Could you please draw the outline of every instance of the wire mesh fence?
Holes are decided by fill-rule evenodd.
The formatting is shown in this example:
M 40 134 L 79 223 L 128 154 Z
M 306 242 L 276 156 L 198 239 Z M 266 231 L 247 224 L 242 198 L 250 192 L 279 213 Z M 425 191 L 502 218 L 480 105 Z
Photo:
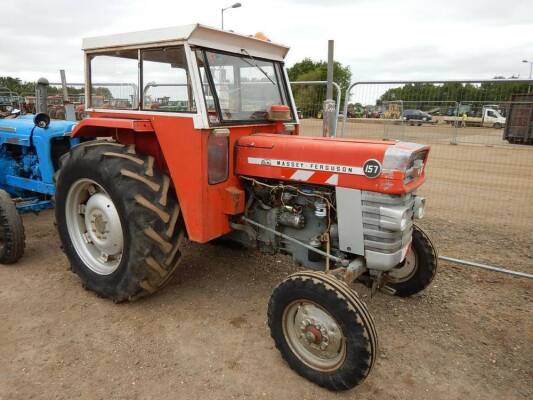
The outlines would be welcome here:
M 326 91 L 327 81 L 298 81 L 296 82 L 291 82 L 291 86 L 297 109 L 298 116 L 300 121 L 304 121 L 306 128 L 306 134 L 311 135 L 322 135 L 323 104 L 326 99 Z M 340 113 L 342 102 L 342 94 L 340 86 L 334 83 L 334 97 L 336 100 L 337 114 Z M 305 121 L 311 121 L 306 125 Z
M 442 250 L 448 255 L 530 270 L 533 263 L 533 147 L 527 144 L 533 144 L 533 94 L 528 95 L 528 82 L 515 81 L 421 82 L 368 82 L 353 85 L 345 97 L 347 103 L 337 130 L 337 136 L 370 139 L 392 139 L 422 143 L 431 145 L 426 181 L 418 193 L 428 198 L 428 215 L 423 224 L 429 229 Z M 296 97 L 297 108 L 302 110 L 301 129 L 303 135 L 321 135 L 322 121 L 317 119 L 325 90 L 302 102 Z
M 446 82 L 361 82 L 352 85 L 342 97 L 339 86 L 335 86 L 334 96 L 343 111 L 338 115 L 337 136 L 371 139 L 392 139 L 422 143 L 432 145 L 426 182 L 418 192 L 428 198 L 428 215 L 422 224 L 431 231 L 442 251 L 450 256 L 497 264 L 530 271 L 533 260 L 533 97 L 530 81 L 517 80 L 495 81 L 470 81 Z M 322 116 L 323 103 L 326 98 L 326 81 L 291 82 L 292 89 L 301 125 L 301 134 L 315 136 L 323 135 Z M 52 118 L 65 119 L 64 103 L 59 84 L 53 82 L 54 92 L 48 99 L 48 111 Z M 69 102 L 74 104 L 77 120 L 85 116 L 85 100 L 82 83 L 68 86 Z M 19 102 L 26 112 L 34 112 L 35 93 L 21 93 Z M 98 92 L 91 100 L 105 109 L 114 98 Z M 13 106 L 13 93 L 2 93 L 2 99 L 9 95 L 9 107 Z

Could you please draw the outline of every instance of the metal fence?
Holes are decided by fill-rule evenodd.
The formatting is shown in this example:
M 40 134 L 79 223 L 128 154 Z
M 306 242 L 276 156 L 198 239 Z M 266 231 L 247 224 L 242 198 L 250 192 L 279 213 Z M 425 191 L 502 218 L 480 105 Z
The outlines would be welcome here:
M 510 109 L 518 103 L 511 101 L 511 93 L 526 93 L 529 80 L 504 80 L 361 82 L 353 83 L 345 94 L 343 112 L 336 136 L 373 139 L 394 139 L 429 144 L 431 149 L 426 182 L 418 192 L 428 198 L 428 214 L 422 223 L 433 235 L 442 253 L 454 257 L 504 266 L 531 272 L 533 261 L 533 146 L 513 144 L 504 139 L 504 129 Z M 322 123 L 313 113 L 321 105 L 316 96 L 300 103 L 296 96 L 297 108 L 306 110 L 301 121 L 303 135 L 320 135 Z M 531 109 L 531 101 L 521 101 L 519 103 Z
M 306 134 L 311 135 L 322 135 L 323 104 L 326 99 L 326 93 L 327 81 L 294 81 L 290 83 L 296 105 L 299 118 L 303 121 L 307 120 L 316 122 L 306 125 Z M 336 102 L 336 115 L 340 115 L 340 109 L 342 102 L 342 93 L 341 88 L 337 83 L 333 82 L 334 92 L 334 98 Z M 336 131 L 338 131 L 338 120 L 337 122 Z
M 343 99 L 339 85 L 335 84 L 338 121 L 337 136 L 371 139 L 393 139 L 431 144 L 431 152 L 427 170 L 427 181 L 418 192 L 428 198 L 428 215 L 422 223 L 432 234 L 442 252 L 448 256 L 499 265 L 530 272 L 533 264 L 533 146 L 523 145 L 504 139 L 504 130 L 512 123 L 507 117 L 513 107 L 524 107 L 531 120 L 532 100 L 513 100 L 512 94 L 528 93 L 530 80 L 508 80 L 422 81 L 376 81 L 356 82 L 347 89 Z M 301 124 L 303 135 L 322 136 L 322 109 L 326 94 L 326 81 L 291 82 Z M 60 110 L 63 100 L 58 94 L 58 101 L 48 105 L 57 118 L 64 117 Z M 70 93 L 72 102 L 83 110 L 84 96 L 79 93 Z M 84 84 L 75 83 L 68 86 L 80 87 Z M 338 114 L 342 103 L 344 112 Z

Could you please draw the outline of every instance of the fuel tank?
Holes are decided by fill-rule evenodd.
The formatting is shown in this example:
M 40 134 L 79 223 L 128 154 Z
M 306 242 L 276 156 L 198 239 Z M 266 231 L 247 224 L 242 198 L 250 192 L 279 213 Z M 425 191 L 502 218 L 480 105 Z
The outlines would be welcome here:
M 388 140 L 363 140 L 348 138 L 334 138 L 293 136 L 260 133 L 240 138 L 236 145 L 236 162 L 235 171 L 237 175 L 266 178 L 312 184 L 344 187 L 393 194 L 401 194 L 413 191 L 424 182 L 425 174 L 425 167 L 429 151 L 429 146 L 413 143 Z

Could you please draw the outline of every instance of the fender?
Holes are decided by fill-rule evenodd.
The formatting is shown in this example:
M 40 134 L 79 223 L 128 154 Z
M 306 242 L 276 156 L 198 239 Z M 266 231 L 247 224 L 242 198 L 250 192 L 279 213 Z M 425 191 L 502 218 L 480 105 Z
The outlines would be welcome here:
M 228 216 L 242 212 L 244 208 L 244 192 L 240 187 L 240 180 L 230 171 L 227 181 L 214 185 L 207 185 L 207 139 L 212 130 L 195 130 L 192 118 L 176 118 L 163 116 L 127 115 L 131 118 L 115 118 L 109 114 L 95 113 L 89 118 L 85 119 L 77 125 L 73 132 L 73 137 L 110 137 L 122 144 L 134 144 L 137 151 L 155 157 L 155 167 L 169 175 L 179 201 L 189 240 L 204 243 L 231 231 Z M 232 145 L 229 152 L 233 152 Z
M 81 138 L 111 137 L 116 141 L 126 145 L 133 145 L 142 153 L 150 155 L 154 157 L 156 167 L 162 171 L 168 173 L 169 171 L 157 140 L 154 129 L 150 120 L 142 119 L 108 118 L 98 117 L 92 117 L 83 120 L 76 125 L 72 131 L 72 138 Z
M 137 120 L 133 119 L 115 118 L 110 118 L 92 117 L 83 120 L 76 125 L 72 132 L 72 137 L 106 137 L 113 136 L 122 130 L 132 131 L 139 133 L 153 133 L 154 131 L 151 121 L 142 119 Z

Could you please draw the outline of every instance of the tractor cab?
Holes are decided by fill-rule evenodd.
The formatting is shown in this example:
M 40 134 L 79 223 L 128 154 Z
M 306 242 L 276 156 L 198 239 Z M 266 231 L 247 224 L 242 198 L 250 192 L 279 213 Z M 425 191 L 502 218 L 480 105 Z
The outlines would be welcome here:
M 134 115 L 156 112 L 160 115 L 193 119 L 195 129 L 249 125 L 267 125 L 280 121 L 295 124 L 297 119 L 283 63 L 288 47 L 251 36 L 240 35 L 196 24 L 187 26 L 85 39 L 82 45 L 85 51 L 87 77 L 86 98 L 90 100 L 86 111 L 97 113 L 102 111 L 116 113 L 130 112 Z M 104 103 L 95 101 L 95 95 L 104 96 Z
M 134 144 L 138 150 L 153 156 L 158 167 L 171 174 L 180 199 L 189 237 L 200 242 L 205 242 L 232 231 L 228 216 L 243 213 L 245 193 L 234 169 L 234 149 L 239 138 L 255 133 L 297 134 L 298 121 L 283 62 L 288 47 L 265 40 L 195 24 L 185 26 L 83 39 L 87 83 L 85 97 L 88 101 L 85 112 L 90 118 L 83 120 L 73 132 L 73 136 L 102 137 L 108 136 L 123 143 Z

